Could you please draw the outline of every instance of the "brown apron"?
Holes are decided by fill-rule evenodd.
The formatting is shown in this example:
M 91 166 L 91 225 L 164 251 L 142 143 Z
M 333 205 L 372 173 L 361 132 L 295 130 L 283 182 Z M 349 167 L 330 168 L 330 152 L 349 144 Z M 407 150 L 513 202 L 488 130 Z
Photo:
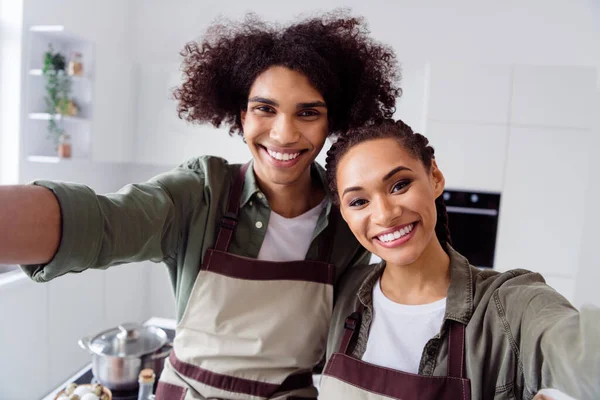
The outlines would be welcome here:
M 325 262 L 309 261 L 274 262 L 262 261 L 229 253 L 228 248 L 235 229 L 247 164 L 241 168 L 230 193 L 228 211 L 223 217 L 214 249 L 208 249 L 183 316 L 176 329 L 173 351 L 167 360 L 157 388 L 156 400 L 223 399 L 316 399 L 317 393 L 312 381 L 312 369 L 322 359 L 333 305 L 334 266 Z M 327 260 L 331 246 L 322 246 L 321 260 Z M 335 224 L 331 221 L 326 233 L 332 237 Z
M 455 321 L 450 321 L 449 328 L 448 363 L 448 376 L 425 376 L 403 372 L 384 367 L 374 365 L 360 360 L 352 356 L 349 350 L 351 341 L 355 340 L 359 330 L 362 311 L 362 304 L 360 311 L 354 313 L 346 319 L 343 338 L 338 352 L 332 355 L 325 368 L 321 381 L 319 398 L 329 400 L 387 400 L 391 399 L 404 400 L 471 400 L 470 380 L 465 377 L 464 359 L 465 325 Z

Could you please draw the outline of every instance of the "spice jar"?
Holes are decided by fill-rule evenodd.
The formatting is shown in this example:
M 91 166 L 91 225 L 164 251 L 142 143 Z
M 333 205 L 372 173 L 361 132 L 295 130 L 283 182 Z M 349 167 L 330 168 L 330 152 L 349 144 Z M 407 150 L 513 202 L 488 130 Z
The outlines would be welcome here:
M 61 158 L 71 158 L 72 152 L 72 146 L 70 140 L 70 136 L 66 134 L 62 134 L 59 138 L 58 143 L 58 156 Z
M 82 56 L 80 52 L 73 52 L 70 59 L 68 67 L 68 74 L 72 76 L 81 76 L 83 75 L 83 71 Z

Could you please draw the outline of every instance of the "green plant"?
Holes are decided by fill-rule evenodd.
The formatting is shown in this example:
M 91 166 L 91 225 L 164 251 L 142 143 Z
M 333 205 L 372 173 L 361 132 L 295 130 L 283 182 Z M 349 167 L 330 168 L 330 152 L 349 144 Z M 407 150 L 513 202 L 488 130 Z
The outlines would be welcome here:
M 53 139 L 55 145 L 58 145 L 59 138 L 64 132 L 61 119 L 57 118 L 57 114 L 62 115 L 66 115 L 69 102 L 69 98 L 71 91 L 71 78 L 66 72 L 66 58 L 59 52 L 55 52 L 51 43 L 47 50 L 44 55 L 44 64 L 42 72 L 45 78 L 45 84 L 46 94 L 45 99 L 47 112 L 50 116 L 48 126 L 48 130 L 49 138 Z

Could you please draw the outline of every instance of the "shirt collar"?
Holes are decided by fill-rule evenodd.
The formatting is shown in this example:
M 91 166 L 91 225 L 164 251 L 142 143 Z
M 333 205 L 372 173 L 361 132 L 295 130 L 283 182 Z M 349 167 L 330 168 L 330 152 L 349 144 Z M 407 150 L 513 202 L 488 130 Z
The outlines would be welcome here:
M 253 169 L 254 160 L 251 160 L 245 174 L 243 187 L 242 194 L 240 198 L 240 207 L 244 207 L 251 199 L 253 195 L 260 191 L 257 184 Z
M 244 207 L 252 198 L 256 194 L 260 192 L 253 169 L 254 160 L 251 160 L 247 170 L 245 173 L 243 190 L 240 199 L 240 207 Z M 311 163 L 311 180 L 320 182 L 325 189 L 326 197 L 328 200 L 326 207 L 326 216 L 328 216 L 332 206 L 331 195 L 326 178 L 326 172 L 324 168 L 316 162 Z
M 457 252 L 448 244 L 448 252 L 450 259 L 450 284 L 447 292 L 446 303 L 446 310 L 444 319 L 451 319 L 462 323 L 467 324 L 471 318 L 473 311 L 473 271 L 467 259 Z M 372 307 L 372 290 L 375 284 L 382 274 L 385 267 L 385 261 L 381 260 L 367 276 L 359 289 L 358 296 L 359 300 L 366 306 Z

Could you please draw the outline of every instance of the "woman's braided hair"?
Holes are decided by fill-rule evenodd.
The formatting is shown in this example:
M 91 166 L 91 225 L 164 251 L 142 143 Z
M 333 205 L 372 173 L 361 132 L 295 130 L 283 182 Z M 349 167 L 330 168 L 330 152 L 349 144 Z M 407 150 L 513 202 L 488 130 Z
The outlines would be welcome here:
M 435 159 L 433 147 L 429 145 L 429 140 L 424 136 L 418 133 L 414 133 L 412 129 L 401 120 L 386 119 L 382 121 L 351 130 L 339 137 L 327 153 L 326 168 L 329 185 L 335 203 L 339 205 L 339 194 L 337 190 L 337 167 L 340 160 L 350 149 L 356 145 L 369 140 L 388 138 L 396 139 L 410 154 L 422 161 L 427 171 L 431 168 L 433 159 Z M 437 213 L 437 219 L 435 228 L 436 236 L 444 249 L 452 243 L 448 226 L 448 217 L 443 197 L 439 196 L 435 201 Z

